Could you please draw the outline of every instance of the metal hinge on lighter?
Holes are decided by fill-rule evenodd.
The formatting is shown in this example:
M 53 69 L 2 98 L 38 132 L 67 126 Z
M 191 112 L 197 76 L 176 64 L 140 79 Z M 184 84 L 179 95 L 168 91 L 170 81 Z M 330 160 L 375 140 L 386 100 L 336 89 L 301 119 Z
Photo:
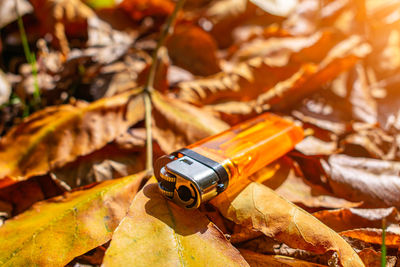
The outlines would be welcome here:
M 265 113 L 257 117 L 239 124 L 219 134 L 209 137 L 170 154 L 160 157 L 155 164 L 155 175 L 159 183 L 160 192 L 167 198 L 179 205 L 189 209 L 198 208 L 200 204 L 209 200 L 225 190 L 230 184 L 250 175 L 292 150 L 295 145 L 303 139 L 303 130 L 292 122 L 270 113 Z

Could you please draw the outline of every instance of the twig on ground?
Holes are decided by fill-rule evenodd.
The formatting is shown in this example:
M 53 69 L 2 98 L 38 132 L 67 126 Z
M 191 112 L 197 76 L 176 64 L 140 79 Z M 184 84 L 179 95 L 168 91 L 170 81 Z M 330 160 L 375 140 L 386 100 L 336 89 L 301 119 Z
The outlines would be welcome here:
M 161 34 L 155 49 L 152 54 L 152 64 L 150 68 L 144 88 L 143 94 L 144 98 L 145 110 L 145 116 L 146 138 L 146 171 L 152 171 L 153 167 L 153 154 L 152 137 L 152 133 L 151 116 L 152 118 L 151 109 L 151 94 L 154 89 L 154 81 L 157 68 L 159 50 L 163 46 L 167 36 L 173 30 L 173 26 L 176 20 L 177 15 L 183 6 L 185 1 L 186 0 L 178 0 L 172 13 L 169 17 L 161 32 Z

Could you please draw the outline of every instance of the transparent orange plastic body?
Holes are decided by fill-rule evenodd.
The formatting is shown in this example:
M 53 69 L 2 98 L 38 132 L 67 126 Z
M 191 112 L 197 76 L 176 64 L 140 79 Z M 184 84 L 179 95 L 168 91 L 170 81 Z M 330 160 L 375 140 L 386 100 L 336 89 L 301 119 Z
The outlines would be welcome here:
M 188 148 L 223 165 L 228 172 L 230 179 L 229 183 L 236 182 L 241 177 L 245 177 L 249 176 L 293 149 L 295 145 L 303 139 L 303 130 L 292 122 L 270 113 L 265 113 L 255 118 L 239 124 L 230 129 L 219 134 L 202 140 L 187 147 Z

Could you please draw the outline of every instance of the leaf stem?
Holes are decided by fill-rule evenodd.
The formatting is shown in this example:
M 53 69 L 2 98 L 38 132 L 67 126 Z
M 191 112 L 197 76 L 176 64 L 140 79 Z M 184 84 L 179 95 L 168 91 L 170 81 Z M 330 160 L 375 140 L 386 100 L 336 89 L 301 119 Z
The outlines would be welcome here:
M 160 48 L 163 46 L 167 36 L 173 30 L 173 26 L 176 20 L 177 15 L 183 6 L 185 1 L 186 0 L 178 0 L 173 11 L 169 17 L 161 32 L 161 34 L 156 46 L 152 54 L 152 63 L 144 86 L 144 90 L 143 94 L 145 107 L 145 116 L 146 138 L 146 171 L 152 171 L 153 167 L 153 157 L 152 134 L 152 128 L 151 119 L 152 115 L 151 98 L 151 94 L 154 89 L 154 81 L 158 63 L 158 57 Z

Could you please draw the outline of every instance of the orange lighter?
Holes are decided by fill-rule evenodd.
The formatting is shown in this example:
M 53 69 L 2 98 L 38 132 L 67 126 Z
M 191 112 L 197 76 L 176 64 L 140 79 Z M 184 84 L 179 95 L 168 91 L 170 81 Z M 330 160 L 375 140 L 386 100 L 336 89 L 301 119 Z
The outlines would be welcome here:
M 303 138 L 303 130 L 292 122 L 270 113 L 265 113 L 257 117 L 239 124 L 219 134 L 204 139 L 168 155 L 160 157 L 155 164 L 155 175 L 159 183 L 160 193 L 177 204 L 186 208 L 198 208 L 200 204 L 213 198 L 226 189 L 230 183 L 234 183 L 245 177 L 252 175 L 263 167 L 287 153 Z

